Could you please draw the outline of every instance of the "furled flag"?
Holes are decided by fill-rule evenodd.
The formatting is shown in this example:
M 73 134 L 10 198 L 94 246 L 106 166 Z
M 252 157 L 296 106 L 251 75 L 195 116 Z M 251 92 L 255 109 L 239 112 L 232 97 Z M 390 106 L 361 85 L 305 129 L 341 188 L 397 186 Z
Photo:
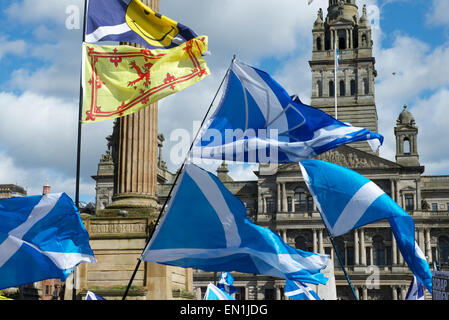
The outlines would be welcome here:
M 308 286 L 304 283 L 298 281 L 286 280 L 286 283 L 284 292 L 285 296 L 286 296 L 294 300 L 321 300 L 314 290 Z
M 83 123 L 90 123 L 120 117 L 137 111 L 171 94 L 178 92 L 203 79 L 210 73 L 205 60 L 202 55 L 208 48 L 207 36 L 200 36 L 172 49 L 159 49 L 151 50 L 122 45 L 118 46 L 104 45 L 97 45 L 84 43 L 84 82 L 83 86 L 84 98 L 82 119 Z
M 339 236 L 359 227 L 384 219 L 388 219 L 399 249 L 407 263 L 410 269 L 420 282 L 432 293 L 432 275 L 427 261 L 415 240 L 415 225 L 411 216 L 405 211 L 372 181 L 353 171 L 335 164 L 313 159 L 308 159 L 300 163 L 301 170 L 305 181 L 321 214 L 323 220 L 332 236 Z
M 105 299 L 99 295 L 96 294 L 90 291 L 87 291 L 85 298 L 85 300 L 107 300 Z
M 327 279 L 320 271 L 326 267 L 330 259 L 328 255 L 322 255 L 295 249 L 287 244 L 275 233 L 269 229 L 254 224 L 246 216 L 246 210 L 242 202 L 227 189 L 216 176 L 204 170 L 193 164 L 187 164 L 180 175 L 178 183 L 168 204 L 166 213 L 140 258 L 145 261 L 187 268 L 191 267 L 207 271 L 229 272 L 234 271 L 246 273 L 260 274 L 312 283 L 326 283 Z
M 411 283 L 407 293 L 406 296 L 405 300 L 424 300 L 424 289 L 422 285 L 415 276 L 414 276 Z
M 238 290 L 237 288 L 233 286 L 234 280 L 233 276 L 228 272 L 223 272 L 220 274 L 220 278 L 216 286 L 225 292 L 231 295 L 239 291 Z
M 192 152 L 193 158 L 203 158 L 234 161 L 266 163 L 286 163 L 300 161 L 317 155 L 341 145 L 357 141 L 367 140 L 375 151 L 383 143 L 383 136 L 363 128 L 354 127 L 346 123 L 340 122 L 319 109 L 303 104 L 298 99 L 294 101 L 284 89 L 265 72 L 239 62 L 234 59 L 227 75 L 227 83 L 222 99 L 215 112 L 201 130 L 201 140 L 195 143 L 195 147 Z
M 340 55 L 339 54 L 338 48 L 335 48 L 336 55 L 335 62 L 335 69 L 338 70 L 339 70 Z
M 235 298 L 234 298 L 227 293 L 223 291 L 216 286 L 211 283 L 209 283 L 203 300 L 235 300 Z
M 163 48 L 171 48 L 197 37 L 197 34 L 189 28 L 175 21 L 156 12 L 138 0 L 89 0 L 88 5 L 86 24 L 86 42 L 109 41 L 128 42 L 140 44 L 150 49 Z
M 0 289 L 12 287 L 48 279 L 60 278 L 63 282 L 77 265 L 84 262 L 97 262 L 89 245 L 89 236 L 81 220 L 78 210 L 71 199 L 64 193 L 39 196 L 33 196 L 0 200 Z

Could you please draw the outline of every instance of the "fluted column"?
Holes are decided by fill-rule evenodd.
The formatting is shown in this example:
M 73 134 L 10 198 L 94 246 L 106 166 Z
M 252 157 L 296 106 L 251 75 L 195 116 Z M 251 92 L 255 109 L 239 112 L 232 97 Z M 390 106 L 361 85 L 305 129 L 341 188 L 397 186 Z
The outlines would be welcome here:
M 430 229 L 425 229 L 425 240 L 426 244 L 425 253 L 426 256 L 428 261 L 432 261 L 432 257 L 431 242 L 431 234 Z
M 114 152 L 115 168 L 114 179 L 114 191 L 113 202 L 106 208 L 110 209 L 135 208 L 153 209 L 158 207 L 156 193 L 157 189 L 158 155 L 158 104 L 154 103 L 148 107 L 144 108 L 139 111 L 123 117 L 117 118 L 114 127 L 114 144 L 116 149 Z M 144 0 L 143 2 L 157 12 L 159 11 L 159 0 Z

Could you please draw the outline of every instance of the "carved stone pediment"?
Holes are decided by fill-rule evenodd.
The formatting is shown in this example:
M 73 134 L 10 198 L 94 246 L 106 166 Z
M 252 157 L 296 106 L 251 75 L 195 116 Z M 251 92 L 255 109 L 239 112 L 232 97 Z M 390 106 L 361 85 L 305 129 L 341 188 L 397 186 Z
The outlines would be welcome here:
M 314 158 L 336 164 L 349 168 L 354 169 L 379 169 L 398 168 L 402 167 L 396 163 L 372 154 L 344 145 L 337 148 L 324 153 L 319 155 Z M 288 171 L 293 168 L 297 169 L 299 165 L 295 164 L 290 164 L 282 167 L 282 169 Z

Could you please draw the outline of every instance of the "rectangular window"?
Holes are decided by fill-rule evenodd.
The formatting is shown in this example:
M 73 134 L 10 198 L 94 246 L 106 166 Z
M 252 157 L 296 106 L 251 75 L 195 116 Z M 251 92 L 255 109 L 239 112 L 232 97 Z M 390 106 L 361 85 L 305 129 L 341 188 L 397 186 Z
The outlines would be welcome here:
M 447 211 L 449 211 L 449 203 L 447 203 Z
M 288 209 L 287 207 L 288 212 L 292 212 L 292 199 L 291 197 L 287 197 L 287 203 Z
M 414 195 L 412 194 L 405 194 L 405 207 L 406 211 L 413 211 L 414 209 Z
M 273 199 L 271 198 L 267 198 L 266 201 L 267 209 L 267 213 L 274 213 L 276 210 L 275 203 Z
M 245 287 L 236 287 L 237 291 L 238 290 L 235 294 L 235 296 L 234 296 L 236 300 L 244 300 L 246 299 L 245 294 Z
M 275 300 L 275 293 L 274 289 L 270 288 L 268 288 L 263 291 L 265 291 L 264 294 L 264 300 Z
M 432 211 L 436 212 L 437 210 L 438 212 L 438 204 L 436 203 L 432 203 Z

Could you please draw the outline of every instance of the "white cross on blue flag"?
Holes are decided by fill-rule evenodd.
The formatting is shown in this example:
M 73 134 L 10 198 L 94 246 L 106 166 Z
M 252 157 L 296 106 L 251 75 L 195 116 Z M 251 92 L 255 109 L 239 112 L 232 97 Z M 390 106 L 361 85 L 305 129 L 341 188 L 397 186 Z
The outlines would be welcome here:
M 405 300 L 424 300 L 424 289 L 422 285 L 414 275 L 406 296 Z
M 304 283 L 298 281 L 286 280 L 285 290 L 285 296 L 286 296 L 293 300 L 321 300 L 320 298 L 313 289 L 308 286 Z
M 319 109 L 304 104 L 298 99 L 294 99 L 267 73 L 237 61 L 233 60 L 227 76 L 225 91 L 216 111 L 202 128 L 201 141 L 196 141 L 192 157 L 198 158 L 259 163 L 287 163 L 301 161 L 342 145 L 358 141 L 367 141 L 375 152 L 383 142 L 383 136 L 363 128 L 354 127 L 349 124 L 337 120 Z
M 220 278 L 216 286 L 225 292 L 232 295 L 234 293 L 238 292 L 238 290 L 237 288 L 233 286 L 234 280 L 233 276 L 228 272 L 223 272 L 220 274 Z
M 323 220 L 332 236 L 340 236 L 352 230 L 379 220 L 388 219 L 399 249 L 410 269 L 417 278 L 432 293 L 432 274 L 425 257 L 415 240 L 415 225 L 411 216 L 405 211 L 372 181 L 353 171 L 338 165 L 314 159 L 308 159 L 300 163 L 301 170 L 305 181 L 321 214 Z
M 20 197 L 0 200 L 0 289 L 12 287 L 48 279 L 58 278 L 64 281 L 78 264 L 84 262 L 97 262 L 89 245 L 89 236 L 82 222 L 77 209 L 70 198 L 64 193 L 39 196 Z
M 211 283 L 209 283 L 204 297 L 204 300 L 235 300 L 235 298 L 234 298 L 227 293 L 223 291 L 216 286 Z
M 187 164 L 179 177 L 179 181 L 167 206 L 167 210 L 159 226 L 141 257 L 141 260 L 187 268 L 191 267 L 206 271 L 227 272 L 236 271 L 246 273 L 260 274 L 318 284 L 327 282 L 327 278 L 320 271 L 326 267 L 330 257 L 293 248 L 284 242 L 280 236 L 269 229 L 257 225 L 247 218 L 244 204 L 226 188 L 216 176 L 192 164 Z

